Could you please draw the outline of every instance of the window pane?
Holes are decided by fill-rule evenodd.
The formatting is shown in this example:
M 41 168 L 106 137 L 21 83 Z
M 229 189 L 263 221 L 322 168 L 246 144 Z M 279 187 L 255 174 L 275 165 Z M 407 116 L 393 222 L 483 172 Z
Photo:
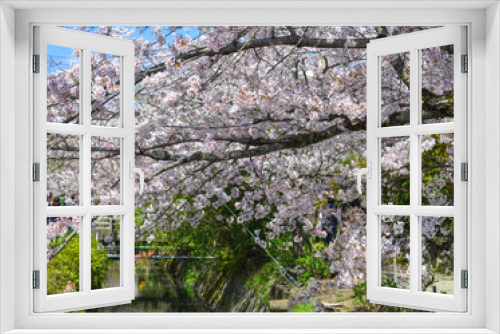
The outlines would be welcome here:
M 120 57 L 101 53 L 92 52 L 91 56 L 92 66 L 92 79 L 91 83 L 92 97 L 91 125 L 118 127 L 120 126 Z
M 47 294 L 50 295 L 74 292 L 79 291 L 80 259 L 79 227 L 80 221 L 80 217 L 49 217 L 47 220 Z
M 382 274 L 381 279 L 381 286 L 402 289 L 410 289 L 409 265 L 410 255 L 410 221 L 409 216 L 381 216 L 381 270 Z
M 454 219 L 450 217 L 422 217 L 422 290 L 428 292 L 454 295 Z
M 120 205 L 120 199 L 120 138 L 98 137 L 92 137 L 91 144 L 92 148 L 91 169 L 92 167 L 91 205 Z
M 80 101 L 80 88 L 79 84 L 80 76 L 80 50 L 71 48 L 52 45 L 47 45 L 47 121 L 58 123 L 79 123 Z
M 454 200 L 454 134 L 438 134 L 436 135 L 426 135 L 421 137 L 422 149 L 422 205 L 445 206 L 454 206 Z
M 408 51 L 403 53 L 393 54 L 380 57 L 381 67 L 381 126 L 395 126 L 408 125 L 410 121 L 409 113 L 410 111 L 410 92 L 409 88 L 410 84 L 410 55 Z
M 422 123 L 435 123 L 452 122 L 454 115 L 454 90 L 453 86 L 454 80 L 454 55 L 453 44 L 447 46 L 435 47 L 421 50 L 422 72 L 422 89 L 421 93 L 422 99 Z
M 92 216 L 91 239 L 91 273 L 92 277 L 91 288 L 94 290 L 121 286 L 120 279 L 120 226 L 121 216 Z
M 80 204 L 79 191 L 80 155 L 80 137 L 71 135 L 47 134 L 47 206 L 72 206 Z
M 410 205 L 410 171 L 409 152 L 410 150 L 409 137 L 393 137 L 391 138 L 381 138 L 381 145 L 381 203 L 391 205 Z

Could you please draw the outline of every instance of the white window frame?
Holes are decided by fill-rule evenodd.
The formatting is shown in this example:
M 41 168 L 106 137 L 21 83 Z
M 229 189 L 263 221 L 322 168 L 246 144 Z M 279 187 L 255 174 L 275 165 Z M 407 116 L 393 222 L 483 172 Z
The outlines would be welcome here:
M 426 310 L 442 310 L 463 312 L 467 309 L 466 300 L 468 290 L 461 288 L 461 270 L 467 270 L 467 240 L 466 236 L 467 218 L 467 190 L 469 183 L 461 180 L 461 163 L 467 163 L 467 129 L 466 125 L 467 105 L 467 73 L 461 72 L 461 55 L 466 55 L 466 27 L 459 25 L 439 28 L 375 40 L 367 45 L 367 161 L 371 176 L 367 181 L 367 298 L 373 303 L 414 308 Z M 454 71 L 453 75 L 454 103 L 454 122 L 427 124 L 422 123 L 421 99 L 422 79 L 421 50 L 451 44 L 454 48 Z M 450 295 L 422 291 L 422 239 L 421 220 L 423 216 L 446 217 L 454 217 L 454 293 Z M 422 156 L 421 136 L 432 134 L 450 134 L 454 134 L 454 199 L 453 206 L 421 206 L 422 178 L 421 180 Z M 409 289 L 400 289 L 381 286 L 381 219 L 382 215 L 397 216 L 408 216 L 410 228 L 410 244 L 409 259 L 410 285 Z M 410 121 L 408 125 L 383 127 L 381 113 L 381 87 L 382 79 L 381 56 L 408 52 L 410 61 Z M 381 139 L 392 137 L 405 137 L 409 139 L 410 187 L 410 203 L 406 205 L 384 205 L 381 201 Z
M 34 289 L 34 312 L 69 311 L 129 303 L 135 298 L 135 288 L 134 284 L 135 200 L 134 174 L 131 173 L 135 163 L 135 94 L 134 83 L 135 47 L 133 42 L 116 38 L 55 27 L 38 26 L 34 28 L 34 53 L 39 55 L 39 72 L 33 75 L 34 101 L 34 162 L 39 164 L 39 181 L 33 184 L 34 202 L 34 269 L 39 271 L 39 289 Z M 80 92 L 79 107 L 81 111 L 78 124 L 47 123 L 47 45 L 55 45 L 80 50 Z M 45 252 L 47 245 L 47 229 L 45 222 L 48 217 L 74 217 L 80 217 L 79 232 L 79 256 L 80 260 L 79 287 L 76 292 L 47 296 L 47 256 Z M 79 206 L 47 207 L 47 137 L 49 133 L 54 134 L 79 136 Z M 91 226 L 92 216 L 120 215 L 120 286 L 95 290 L 91 290 Z M 91 126 L 91 52 L 97 52 L 117 56 L 120 61 L 120 127 Z M 116 205 L 91 205 L 91 138 L 110 137 L 119 140 L 120 160 L 119 175 L 120 193 L 120 203 Z
M 26 2 L 8 1 L 0 4 L 0 41 L 2 48 L 0 59 L 1 129 L 0 133 L 1 231 L 0 265 L 2 270 L 0 285 L 1 300 L 0 306 L 1 332 L 14 329 L 13 333 L 37 333 L 44 329 L 63 333 L 78 332 L 74 328 L 91 329 L 93 333 L 112 331 L 138 333 L 148 328 L 171 333 L 186 329 L 193 329 L 185 332 L 247 332 L 250 327 L 256 332 L 306 333 L 310 332 L 339 333 L 348 327 L 350 333 L 415 333 L 411 328 L 420 328 L 419 332 L 436 333 L 500 333 L 499 311 L 500 273 L 499 259 L 500 175 L 500 138 L 498 134 L 500 98 L 500 14 L 497 1 L 431 2 L 339 1 L 330 3 L 318 2 L 241 2 L 237 4 L 210 2 L 161 3 L 144 1 L 140 5 L 142 10 L 132 9 L 138 3 L 124 2 L 120 4 L 130 9 L 116 9 L 116 2 L 109 1 L 67 2 Z M 30 58 L 32 41 L 31 31 L 34 24 L 69 25 L 134 25 L 153 24 L 215 25 L 278 25 L 293 24 L 326 25 L 433 25 L 464 24 L 469 27 L 469 53 L 470 59 L 468 135 L 470 157 L 469 220 L 468 266 L 469 270 L 468 313 L 406 314 L 214 314 L 210 315 L 182 314 L 34 314 L 31 284 L 32 260 L 29 255 L 32 241 L 24 236 L 31 235 L 32 205 L 27 199 L 32 193 L 31 171 L 32 141 L 32 104 L 28 98 L 32 93 Z M 12 133 L 5 126 L 15 126 L 15 147 L 12 147 Z M 15 199 L 11 199 L 12 193 L 5 185 L 15 186 Z M 7 212 L 4 208 L 15 205 L 15 212 Z M 489 266 L 484 266 L 487 246 Z M 12 67 L 15 46 L 15 71 Z M 11 223 L 4 219 L 14 219 L 15 227 Z M 13 86 L 11 77 L 15 77 L 15 91 Z M 9 5 L 19 8 L 15 12 Z M 15 169 L 15 180 L 11 177 Z M 12 36 L 15 30 L 15 44 Z

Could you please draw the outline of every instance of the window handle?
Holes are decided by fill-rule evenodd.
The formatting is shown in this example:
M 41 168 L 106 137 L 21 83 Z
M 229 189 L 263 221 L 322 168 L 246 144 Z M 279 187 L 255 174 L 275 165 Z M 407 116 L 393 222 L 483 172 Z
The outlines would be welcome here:
M 362 180 L 362 175 L 365 174 L 367 175 L 367 178 L 371 178 L 371 162 L 367 162 L 367 166 L 368 167 L 359 169 L 357 173 L 357 189 L 360 195 L 361 193 L 362 195 L 362 185 L 361 178 Z
M 129 167 L 130 165 L 130 178 L 134 179 L 135 178 L 135 174 L 139 174 L 140 182 L 140 187 L 139 194 L 142 195 L 144 188 L 144 183 L 145 175 L 143 171 L 135 166 L 134 162 L 130 162 Z

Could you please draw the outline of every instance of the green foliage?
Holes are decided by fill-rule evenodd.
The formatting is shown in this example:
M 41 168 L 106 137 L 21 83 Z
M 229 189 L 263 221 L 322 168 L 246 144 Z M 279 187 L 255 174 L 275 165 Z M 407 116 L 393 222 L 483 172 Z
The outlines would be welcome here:
M 97 247 L 102 245 L 96 240 L 92 237 L 91 248 L 91 276 L 92 274 L 91 285 L 92 289 L 105 288 L 105 275 L 108 270 L 108 262 L 107 251 L 103 249 L 100 249 Z
M 327 261 L 323 257 L 317 256 L 315 251 L 311 251 L 309 245 L 305 244 L 304 249 L 301 257 L 297 259 L 297 263 L 299 267 L 304 272 L 299 276 L 299 280 L 304 281 L 309 281 L 310 278 L 320 279 L 327 278 L 330 273 L 330 269 Z
M 383 287 L 398 288 L 397 283 L 395 282 L 391 279 L 387 277 L 383 277 L 382 280 L 381 284 Z
M 435 144 L 432 150 L 423 151 L 422 156 L 422 181 L 425 185 L 432 181 L 435 176 L 441 173 L 452 173 L 454 167 L 449 165 L 448 159 L 450 155 L 448 150 L 453 148 L 453 142 L 449 143 L 445 143 L 439 141 L 443 135 L 431 135 L 430 138 L 435 139 Z M 453 182 L 448 182 L 445 186 L 440 188 L 440 192 L 449 198 L 453 198 L 454 194 Z M 422 196 L 422 205 L 430 205 L 429 200 L 424 196 Z
M 47 263 L 47 294 L 50 295 L 63 293 L 66 288 L 66 285 L 73 283 L 78 291 L 79 284 L 79 236 L 75 235 L 61 251 Z M 59 240 L 55 240 L 56 247 L 59 247 L 63 243 Z M 63 238 L 58 238 L 63 240 Z
M 268 248 L 271 253 L 277 258 L 281 265 L 287 268 L 291 268 L 295 267 L 296 263 L 295 256 L 293 250 L 293 237 L 289 234 L 284 234 L 279 237 L 277 237 L 270 241 Z
M 366 158 L 361 155 L 357 152 L 355 151 L 351 151 L 346 153 L 344 157 L 339 161 L 343 166 L 347 166 L 363 168 L 366 167 Z
M 305 304 L 306 303 L 302 303 L 298 304 L 295 304 L 292 310 L 292 312 L 301 312 L 299 313 L 308 312 L 314 312 L 314 307 L 313 303 Z
M 186 285 L 189 285 L 195 282 L 199 278 L 200 274 L 196 272 L 193 268 L 187 268 L 184 272 L 185 281 Z
M 277 281 L 282 280 L 282 277 L 277 268 L 274 262 L 270 262 L 263 265 L 260 269 L 249 275 L 246 281 L 244 282 L 246 286 L 253 290 L 256 295 L 262 300 L 269 303 L 270 298 L 270 294 L 271 286 Z
M 206 207 L 203 211 L 203 217 L 197 221 L 198 225 L 194 227 L 187 221 L 171 221 L 170 217 L 164 217 L 169 221 L 180 226 L 174 230 L 168 222 L 164 229 L 156 228 L 156 233 L 154 241 L 149 246 L 160 246 L 160 253 L 166 253 L 170 255 L 185 255 L 216 258 L 214 259 L 201 259 L 195 264 L 191 263 L 187 266 L 201 266 L 205 265 L 216 266 L 213 270 L 223 272 L 227 275 L 236 275 L 243 274 L 250 268 L 261 265 L 269 261 L 269 259 L 262 248 L 255 244 L 254 240 L 245 230 L 243 226 L 235 221 L 230 224 L 226 219 L 234 218 L 233 214 L 238 212 L 234 205 L 243 195 L 236 199 L 217 209 L 212 206 Z M 269 219 L 270 218 L 254 219 L 243 223 L 252 231 L 262 230 Z M 186 201 L 192 204 L 195 200 L 190 196 L 179 194 L 174 196 L 174 202 Z M 179 210 L 178 214 L 188 217 L 194 217 L 198 211 Z M 136 218 L 136 226 L 142 226 L 144 222 Z M 140 216 L 145 214 L 138 208 L 135 215 Z M 225 190 L 229 194 L 233 186 L 229 185 Z M 213 204 L 217 200 L 215 196 L 209 199 Z M 245 184 L 237 188 L 245 188 Z
M 383 186 L 381 190 L 382 194 L 382 203 L 391 203 L 394 205 L 408 205 L 410 202 L 410 185 L 409 178 L 405 177 L 401 179 L 401 176 L 395 177 L 390 175 L 390 173 L 386 171 L 382 171 L 382 179 L 386 178 L 390 180 L 390 183 L 387 184 L 387 186 Z M 393 191 L 393 187 L 397 187 L 397 191 Z
M 64 293 L 67 285 L 74 285 L 77 291 L 79 287 L 80 257 L 80 249 L 79 236 L 75 235 L 59 253 L 47 263 L 47 273 L 48 277 L 47 294 L 51 295 Z M 91 272 L 92 278 L 91 285 L 92 289 L 104 288 L 105 276 L 108 266 L 107 251 L 98 249 L 100 243 L 92 238 L 91 247 Z M 57 244 L 62 244 L 59 240 Z
M 356 285 L 354 285 L 352 289 L 354 297 L 353 305 L 364 305 L 369 302 L 366 298 L 366 284 L 367 283 L 363 282 Z

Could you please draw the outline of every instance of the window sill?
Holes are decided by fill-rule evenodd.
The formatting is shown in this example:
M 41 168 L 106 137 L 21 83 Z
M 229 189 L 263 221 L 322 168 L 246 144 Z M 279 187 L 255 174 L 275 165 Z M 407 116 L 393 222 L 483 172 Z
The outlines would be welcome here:
M 47 329 L 43 330 L 33 329 L 22 329 L 5 332 L 5 334 L 98 334 L 189 334 L 280 334 L 359 334 L 377 334 L 381 333 L 388 334 L 420 334 L 483 334 L 496 333 L 487 329 L 481 329 L 476 329 L 312 329 L 308 330 L 300 329 L 293 330 L 289 329 L 208 329 L 204 330 L 198 329 L 136 329 L 122 330 L 118 329 L 114 330 L 103 330 L 91 329 L 87 330 L 81 329 L 65 329 L 53 330 Z

